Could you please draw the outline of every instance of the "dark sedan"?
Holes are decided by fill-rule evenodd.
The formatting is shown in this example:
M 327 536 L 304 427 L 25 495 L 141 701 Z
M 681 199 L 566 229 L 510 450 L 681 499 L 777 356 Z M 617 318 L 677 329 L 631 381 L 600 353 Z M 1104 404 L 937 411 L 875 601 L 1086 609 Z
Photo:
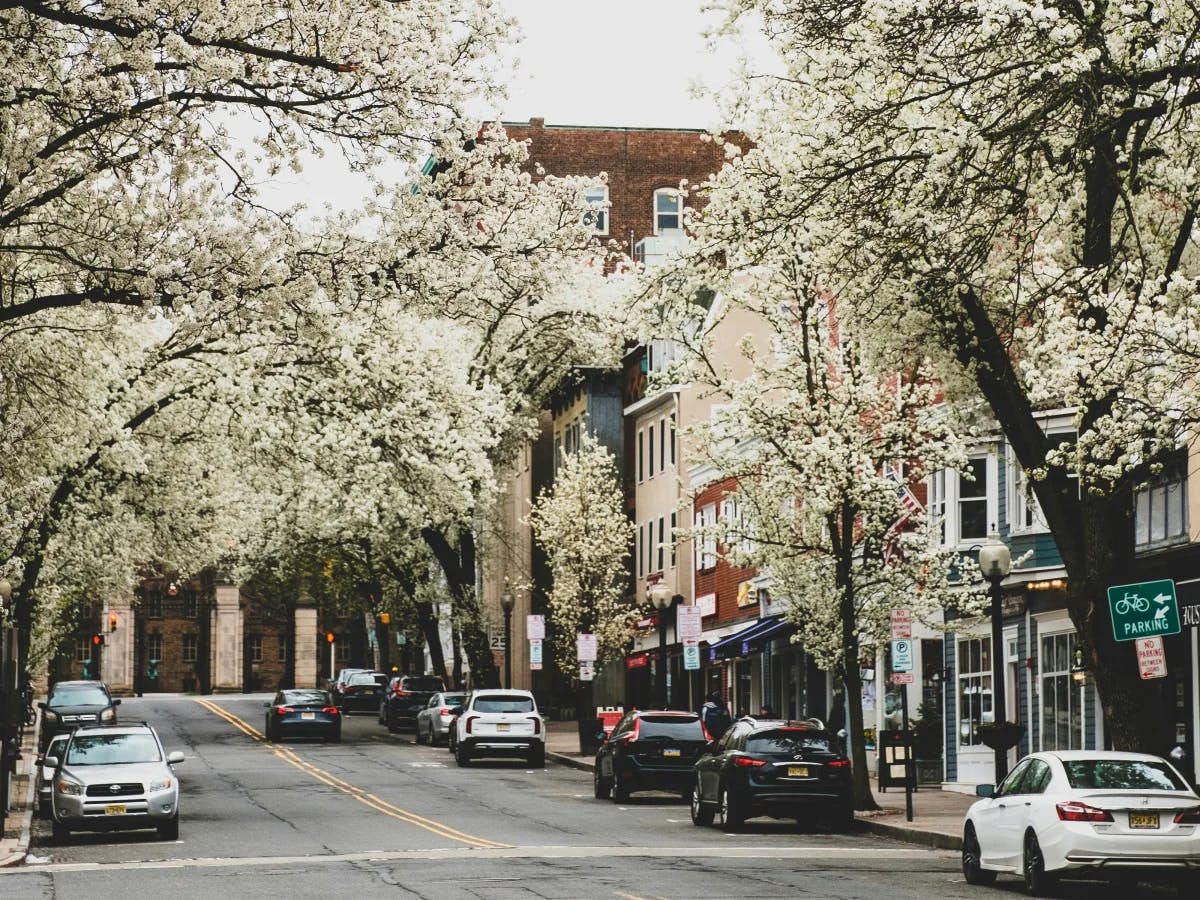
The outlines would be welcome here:
M 386 696 L 379 710 L 381 719 L 389 731 L 394 733 L 402 728 L 416 729 L 417 717 L 421 709 L 425 707 L 434 693 L 446 690 L 441 678 L 434 676 L 398 676 L 392 678 L 388 686 Z
M 746 718 L 737 721 L 717 743 L 711 744 L 695 765 L 696 781 L 692 798 L 692 818 L 694 825 L 711 825 L 715 816 L 723 829 L 735 832 L 747 818 L 766 815 L 775 818 L 794 818 L 802 824 L 817 818 L 842 831 L 851 829 L 854 819 L 850 762 L 842 752 L 838 740 L 816 720 L 787 721 Z
M 51 687 L 46 701 L 39 702 L 42 720 L 39 736 L 39 750 L 43 753 L 51 738 L 58 734 L 68 733 L 81 725 L 115 724 L 117 720 L 116 709 L 122 701 L 118 698 L 112 698 L 106 685 L 97 681 L 59 681 Z
M 387 676 L 382 673 L 366 671 L 351 674 L 340 692 L 338 704 L 346 715 L 352 712 L 376 712 L 384 694 Z
M 328 692 L 314 689 L 291 689 L 278 692 L 273 701 L 266 704 L 265 731 L 268 740 L 278 742 L 286 735 L 297 737 L 319 737 L 329 742 L 339 742 L 341 738 L 341 714 Z
M 710 740 L 697 713 L 674 711 L 642 711 L 634 710 L 624 715 L 597 752 L 594 770 L 594 794 L 599 800 L 611 796 L 616 803 L 626 802 L 632 792 L 649 790 L 668 791 L 689 795 L 694 778 L 693 766 Z

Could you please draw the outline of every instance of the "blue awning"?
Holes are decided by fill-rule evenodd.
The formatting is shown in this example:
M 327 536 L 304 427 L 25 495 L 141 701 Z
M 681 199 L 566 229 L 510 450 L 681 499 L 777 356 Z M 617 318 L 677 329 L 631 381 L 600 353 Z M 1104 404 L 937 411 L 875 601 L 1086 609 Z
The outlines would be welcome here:
M 777 618 L 773 625 L 750 636 L 743 641 L 742 655 L 748 655 L 762 650 L 766 643 L 777 638 L 789 637 L 795 633 L 797 629 L 793 623 Z
M 781 623 L 780 617 L 769 617 L 771 618 L 756 621 L 743 630 L 716 642 L 709 649 L 709 656 L 710 662 L 748 655 L 747 641 Z

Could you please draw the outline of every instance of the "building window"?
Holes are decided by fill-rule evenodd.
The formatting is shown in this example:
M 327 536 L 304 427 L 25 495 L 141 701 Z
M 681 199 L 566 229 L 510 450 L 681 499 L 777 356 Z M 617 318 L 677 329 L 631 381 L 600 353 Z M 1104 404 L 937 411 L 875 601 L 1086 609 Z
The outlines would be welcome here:
M 197 615 L 197 599 L 196 592 L 189 588 L 184 590 L 183 594 L 182 609 L 182 615 L 186 618 L 195 618 Z
M 933 473 L 928 482 L 929 513 L 940 526 L 938 532 L 944 546 L 958 546 L 974 544 L 986 539 L 988 531 L 998 523 L 998 479 L 996 457 L 988 455 L 971 458 L 968 462 L 964 473 L 948 470 Z
M 609 194 L 607 185 L 586 190 L 585 200 L 589 206 L 583 217 L 584 224 L 592 227 L 597 234 L 608 235 L 608 224 Z
M 670 564 L 671 568 L 675 568 L 677 564 L 676 534 L 677 530 L 677 513 L 673 510 L 670 516 Z
M 648 477 L 653 479 L 655 472 L 655 427 L 652 423 L 648 429 Z
M 83 637 L 76 640 L 75 657 L 75 661 L 80 662 L 91 660 L 92 649 L 90 637 Z
M 149 618 L 162 618 L 162 591 L 159 589 L 151 589 L 143 599 L 144 614 Z
M 152 660 L 160 660 L 163 658 L 162 647 L 162 637 L 161 633 L 155 632 L 148 635 L 146 639 L 146 658 Z
M 637 568 L 637 574 L 639 578 L 643 577 L 645 573 L 645 554 L 644 550 L 645 534 L 645 525 L 643 524 L 638 526 Z
M 1073 680 L 1070 669 L 1075 646 L 1075 633 L 1043 634 L 1039 659 L 1041 678 L 1041 750 L 1074 750 L 1083 748 L 1082 687 Z
M 960 542 L 987 538 L 989 521 L 988 512 L 988 491 L 987 462 L 986 458 L 976 458 L 968 461 L 967 467 L 970 478 L 960 474 L 958 481 L 958 535 Z
M 1011 457 L 1009 463 L 1009 477 L 1011 505 L 1009 512 L 1009 522 L 1012 532 L 1019 533 L 1047 531 L 1047 526 L 1039 503 L 1033 492 L 1027 475 L 1015 457 Z
M 677 230 L 682 229 L 682 211 L 683 207 L 681 193 L 675 189 L 658 189 L 654 194 L 655 233 L 660 234 L 665 231 Z
M 673 411 L 670 416 L 670 426 L 669 443 L 670 453 L 669 458 L 672 466 L 676 465 L 676 415 Z
M 638 482 L 644 481 L 645 477 L 645 466 L 644 468 L 645 459 L 644 440 L 645 436 L 643 431 L 639 429 L 637 441 L 637 465 L 638 471 L 637 478 Z
M 1185 460 L 1176 460 L 1165 467 L 1159 476 L 1135 490 L 1135 543 L 1138 549 L 1150 549 L 1186 542 L 1188 538 L 1186 465 Z
M 263 662 L 263 635 L 252 635 L 250 645 L 251 660 L 254 664 Z
M 288 650 L 287 641 L 283 635 L 279 635 L 277 641 L 277 661 L 282 663 L 287 661 L 288 655 Z
M 667 437 L 667 428 L 665 417 L 659 419 L 659 457 L 660 469 L 665 471 L 667 467 L 667 451 L 666 447 Z
M 195 663 L 198 659 L 198 635 L 194 633 L 185 633 L 182 637 L 182 661 L 186 663 Z
M 973 746 L 982 744 L 977 731 L 980 724 L 993 721 L 992 693 L 992 667 L 990 637 L 962 639 L 957 644 L 959 716 L 959 743 L 964 746 Z
M 665 524 L 665 519 L 661 515 L 658 519 L 658 534 L 659 540 L 657 546 L 657 552 L 656 554 L 658 571 L 662 571 L 664 567 L 666 545 Z
M 338 635 L 335 645 L 335 657 L 337 662 L 348 662 L 350 655 L 350 649 L 347 635 Z
M 717 512 L 715 504 L 708 504 L 700 508 L 696 515 L 696 527 L 699 532 L 696 558 L 696 567 L 698 571 L 715 568 L 717 561 L 717 544 L 715 535 L 706 530 L 715 525 Z

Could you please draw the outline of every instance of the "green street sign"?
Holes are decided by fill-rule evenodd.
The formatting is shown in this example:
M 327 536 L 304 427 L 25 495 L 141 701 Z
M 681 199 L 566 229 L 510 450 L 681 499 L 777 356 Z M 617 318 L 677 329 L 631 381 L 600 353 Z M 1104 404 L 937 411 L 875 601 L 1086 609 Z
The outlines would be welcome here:
M 1131 640 L 1148 637 L 1176 634 L 1181 631 L 1174 581 L 1170 579 L 1109 587 L 1107 591 L 1114 636 L 1117 641 Z

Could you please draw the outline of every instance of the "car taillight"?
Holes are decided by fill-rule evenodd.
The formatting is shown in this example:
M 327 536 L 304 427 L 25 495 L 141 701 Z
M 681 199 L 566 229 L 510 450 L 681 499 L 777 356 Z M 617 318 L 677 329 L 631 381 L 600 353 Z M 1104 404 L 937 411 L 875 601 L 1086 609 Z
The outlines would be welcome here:
M 475 721 L 475 717 L 467 717 L 465 725 L 465 730 L 467 734 L 472 734 L 473 722 Z
M 1175 824 L 1200 824 L 1200 808 L 1193 808 L 1193 809 L 1180 812 L 1174 818 Z
M 294 708 L 289 706 L 278 706 L 276 709 L 277 714 L 282 715 L 289 713 L 294 711 Z
M 530 720 L 533 722 L 534 730 L 534 734 L 537 735 L 541 733 L 541 722 L 539 716 L 530 716 Z
M 447 716 L 451 714 L 451 710 L 445 707 L 441 707 L 438 712 L 440 716 Z
M 838 769 L 849 768 L 851 764 L 849 760 L 845 758 L 839 758 L 831 761 L 826 764 L 829 767 Z
M 322 712 L 328 714 L 332 715 L 336 715 L 340 714 L 339 708 L 330 706 L 322 708 Z
M 767 761 L 750 757 L 735 757 L 733 761 L 735 766 L 739 767 L 752 768 L 761 767 L 765 765 Z
M 413 696 L 413 692 L 396 688 L 393 693 L 397 697 L 408 697 Z
M 1059 802 L 1056 806 L 1058 818 L 1063 821 L 1104 822 L 1114 822 L 1113 817 L 1109 812 L 1078 801 Z

